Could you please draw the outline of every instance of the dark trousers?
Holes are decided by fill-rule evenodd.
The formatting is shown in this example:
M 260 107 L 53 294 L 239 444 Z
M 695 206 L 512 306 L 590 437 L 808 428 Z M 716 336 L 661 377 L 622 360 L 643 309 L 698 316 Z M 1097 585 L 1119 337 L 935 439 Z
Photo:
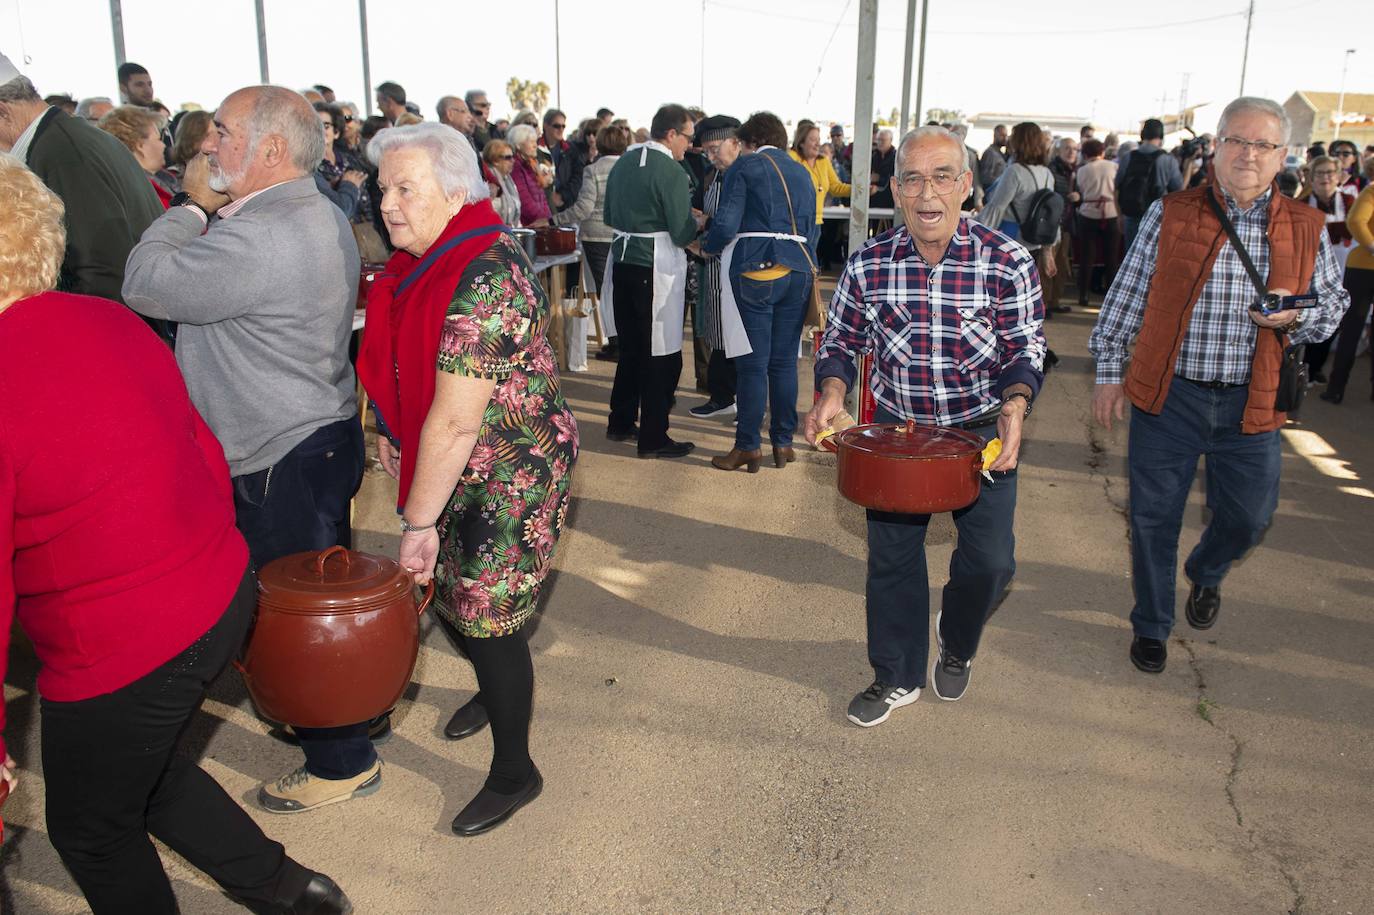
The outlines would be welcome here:
M 1374 298 L 1374 270 L 1355 268 L 1346 268 L 1344 283 L 1351 296 L 1351 304 L 1340 323 L 1336 336 L 1336 353 L 1327 388 L 1329 392 L 1343 396 L 1354 364 L 1357 346 Z M 1374 354 L 1371 354 L 1371 384 L 1374 385 Z
M 351 546 L 349 503 L 361 483 L 364 461 L 364 443 L 361 423 L 357 417 L 320 427 L 269 469 L 233 478 L 237 524 L 247 543 L 256 569 L 275 559 L 298 552 L 322 550 L 334 545 Z M 308 770 L 317 777 L 333 779 L 350 778 L 370 768 L 377 756 L 367 736 L 367 723 L 336 728 L 318 729 L 297 728 Z
M 680 378 L 682 367 L 682 352 L 659 356 L 652 355 L 653 299 L 652 268 L 644 266 L 614 262 L 613 307 L 620 353 L 611 394 L 608 430 L 613 433 L 629 432 L 638 417 L 639 427 L 638 443 L 640 452 L 656 450 L 667 444 L 671 400 Z
M 734 359 L 727 358 L 724 350 L 712 350 L 707 374 L 708 392 L 710 402 L 722 405 L 728 405 L 735 402 L 737 387 L 737 371 Z
M 812 278 L 809 272 L 794 270 L 781 278 L 761 281 L 738 276 L 731 279 L 740 314 L 751 346 L 751 353 L 736 357 L 738 418 L 734 447 L 748 451 L 759 449 L 761 444 L 760 428 L 767 403 L 770 415 L 769 441 L 775 446 L 791 446 L 797 422 L 796 404 L 798 393 L 797 352 Z
M 286 856 L 282 845 L 267 838 L 245 811 L 205 771 L 175 750 L 186 725 L 199 707 L 207 687 L 240 650 L 251 622 L 256 598 L 253 575 L 245 574 L 230 604 L 217 623 L 187 649 L 146 676 L 110 693 L 76 702 L 40 701 L 43 774 L 46 784 L 46 821 L 50 838 L 95 913 L 177 913 L 177 902 L 149 833 L 166 844 L 241 900 L 272 906 L 287 906 L 303 892 L 313 873 Z
M 1258 543 L 1277 506 L 1280 469 L 1279 431 L 1256 434 L 1241 433 L 1241 422 L 1249 390 L 1245 387 L 1210 389 L 1174 377 L 1161 412 L 1156 416 L 1132 407 L 1128 460 L 1130 519 L 1135 604 L 1130 617 L 1136 635 L 1166 641 L 1174 623 L 1177 552 L 1182 520 L 1200 457 L 1206 456 L 1206 502 L 1212 518 L 1185 563 L 1185 573 L 1195 585 L 1219 586 L 1232 563 Z
M 925 542 L 930 516 L 867 511 L 868 559 L 866 590 L 868 653 L 878 681 L 909 689 L 926 685 L 929 644 L 929 594 Z M 982 481 L 980 496 L 972 505 L 952 513 L 959 537 L 950 563 L 950 579 L 943 590 L 940 631 L 947 652 L 967 660 L 975 656 L 983 629 L 1015 572 L 1013 527 L 1018 477 L 1014 471 L 993 474 L 994 482 Z M 875 422 L 897 422 L 898 418 L 880 408 L 875 413 Z M 987 440 L 997 435 L 995 425 L 977 431 Z
M 1080 304 L 1086 304 L 1091 285 L 1093 266 L 1100 261 L 1104 265 L 1103 288 L 1110 289 L 1118 264 L 1117 258 L 1120 238 L 1117 220 L 1088 218 L 1079 213 L 1075 217 L 1075 239 L 1077 247 L 1075 254 L 1078 270 L 1078 295 Z

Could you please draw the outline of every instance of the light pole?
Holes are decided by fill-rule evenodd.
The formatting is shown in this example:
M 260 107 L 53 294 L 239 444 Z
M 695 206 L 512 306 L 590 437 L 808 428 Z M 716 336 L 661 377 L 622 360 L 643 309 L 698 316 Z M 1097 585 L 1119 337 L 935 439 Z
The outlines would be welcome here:
M 1350 56 L 1354 54 L 1356 49 L 1346 49 L 1344 56 L 1338 104 L 1336 115 L 1333 139 L 1339 139 L 1344 113 L 1344 101 L 1346 78 Z
M 1248 7 L 1245 40 L 1243 56 L 1239 95 L 1244 97 L 1245 91 L 1246 74 L 1248 62 L 1248 55 L 1254 10 L 1254 0 L 1250 0 Z

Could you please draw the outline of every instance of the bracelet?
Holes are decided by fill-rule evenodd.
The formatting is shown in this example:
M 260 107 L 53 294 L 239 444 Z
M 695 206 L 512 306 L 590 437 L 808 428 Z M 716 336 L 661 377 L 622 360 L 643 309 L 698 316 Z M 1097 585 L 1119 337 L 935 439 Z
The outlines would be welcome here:
M 409 533 L 420 532 L 436 528 L 438 521 L 425 525 L 413 525 L 407 521 L 403 516 L 400 522 L 401 529 L 403 533 Z
M 1002 404 L 1005 405 L 1015 398 L 1022 398 L 1025 402 L 1025 409 L 1022 417 L 1030 416 L 1032 406 L 1031 396 L 1022 391 L 1018 391 L 1006 396 L 1002 401 Z

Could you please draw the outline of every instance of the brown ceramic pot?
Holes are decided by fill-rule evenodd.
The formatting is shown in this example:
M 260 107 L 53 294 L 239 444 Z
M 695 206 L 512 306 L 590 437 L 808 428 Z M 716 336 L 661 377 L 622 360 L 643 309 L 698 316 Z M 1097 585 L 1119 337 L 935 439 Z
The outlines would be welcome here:
M 958 429 L 920 425 L 910 421 L 905 424 L 870 424 L 853 426 L 826 440 L 838 453 L 838 489 L 848 499 L 864 507 L 887 512 L 924 514 L 956 510 L 972 504 L 979 497 L 984 443 L 978 434 Z
M 535 228 L 536 252 L 542 256 L 553 256 L 569 254 L 576 250 L 577 234 L 575 229 L 567 227 L 543 226 Z
M 408 685 L 418 653 L 418 617 L 433 599 L 434 582 L 417 608 L 413 578 L 394 561 L 337 546 L 321 552 L 298 553 L 269 562 L 258 574 L 258 613 L 242 663 L 236 663 L 257 708 L 267 719 L 302 727 L 335 727 L 367 721 L 393 708 Z

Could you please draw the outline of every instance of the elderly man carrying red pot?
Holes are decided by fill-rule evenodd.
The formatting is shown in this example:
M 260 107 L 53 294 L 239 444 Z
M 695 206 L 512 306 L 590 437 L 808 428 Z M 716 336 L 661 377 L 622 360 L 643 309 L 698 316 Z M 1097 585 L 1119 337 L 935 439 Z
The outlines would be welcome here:
M 1018 242 L 960 216 L 959 205 L 969 194 L 972 181 L 962 143 L 945 129 L 931 126 L 910 132 L 901 143 L 891 187 L 906 224 L 874 238 L 849 259 L 830 306 L 825 334 L 816 355 L 816 377 L 820 398 L 804 424 L 809 443 L 833 421 L 856 377 L 855 356 L 868 351 L 875 357 L 870 386 L 877 403 L 876 422 L 906 422 L 973 430 L 984 438 L 1000 437 L 1004 446 L 976 502 L 953 513 L 959 537 L 936 626 L 939 652 L 931 671 L 937 696 L 950 702 L 963 696 L 984 624 L 1013 577 L 1016 468 L 1024 418 L 1041 383 L 1045 344 L 1040 281 L 1031 256 Z M 884 722 L 893 709 L 915 702 L 927 681 L 929 604 L 924 543 L 930 516 L 868 510 L 869 555 L 866 588 L 869 657 L 876 679 L 849 704 L 848 720 L 868 728 Z

